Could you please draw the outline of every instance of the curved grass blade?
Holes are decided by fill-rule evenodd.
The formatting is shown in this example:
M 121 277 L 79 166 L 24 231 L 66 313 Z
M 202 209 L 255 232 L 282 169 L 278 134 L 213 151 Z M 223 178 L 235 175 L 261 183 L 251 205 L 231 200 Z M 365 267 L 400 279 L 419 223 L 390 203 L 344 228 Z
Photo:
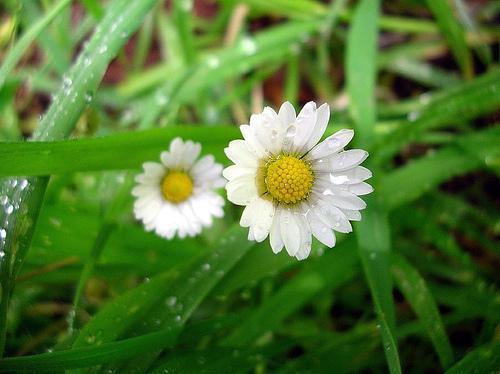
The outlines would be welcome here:
M 377 187 L 377 193 L 387 208 L 392 209 L 416 199 L 445 181 L 454 176 L 460 175 L 488 165 L 484 161 L 488 162 L 500 154 L 498 146 L 500 142 L 500 131 L 497 126 L 492 128 L 460 137 L 455 140 L 455 145 L 451 145 L 414 161 L 384 176 Z
M 496 341 L 479 347 L 470 352 L 461 360 L 448 370 L 445 374 L 455 374 L 478 373 L 490 373 L 497 372 L 500 367 L 500 341 Z
M 205 127 L 183 126 L 173 126 L 165 128 L 123 133 L 102 137 L 52 142 L 22 142 L 0 143 L 0 176 L 21 175 L 44 175 L 68 173 L 78 171 L 89 171 L 138 168 L 145 160 L 157 160 L 159 153 L 167 148 L 170 141 L 177 136 L 203 142 L 203 152 L 212 152 L 219 160 L 224 160 L 223 147 L 231 140 L 239 137 L 239 130 L 235 127 L 223 126 Z
M 426 104 L 421 109 L 408 113 L 407 120 L 392 132 L 379 138 L 375 147 L 374 157 L 379 163 L 391 157 L 406 144 L 416 140 L 423 132 L 443 125 L 454 124 L 458 121 L 462 122 L 497 110 L 500 103 L 500 69 L 496 68 L 485 74 L 470 81 L 430 95 L 426 100 Z
M 128 292 L 111 303 L 94 317 L 82 330 L 73 345 L 73 349 L 91 345 L 96 346 L 113 341 L 128 332 L 133 335 L 150 333 L 159 329 L 163 331 L 176 331 L 172 338 L 175 338 L 200 302 L 204 299 L 225 274 L 234 266 L 253 244 L 247 240 L 245 232 L 239 226 L 235 226 L 227 232 L 217 245 L 215 250 L 200 257 L 184 270 L 176 270 L 178 274 L 175 279 L 169 282 L 165 282 L 166 275 L 161 275 L 153 278 L 149 283 Z M 160 350 L 168 345 L 155 347 Z M 125 358 L 134 358 L 134 354 Z
M 31 26 L 23 35 L 11 50 L 10 50 L 5 59 L 0 67 L 0 90 L 1 90 L 9 74 L 15 66 L 25 51 L 30 45 L 47 26 L 49 24 L 71 3 L 71 0 L 60 0 L 51 10 Z
M 426 283 L 417 270 L 400 255 L 393 256 L 392 273 L 399 288 L 420 320 L 433 344 L 438 355 L 443 368 L 449 367 L 453 362 L 453 352 L 448 338 L 437 306 L 432 295 L 427 287 Z

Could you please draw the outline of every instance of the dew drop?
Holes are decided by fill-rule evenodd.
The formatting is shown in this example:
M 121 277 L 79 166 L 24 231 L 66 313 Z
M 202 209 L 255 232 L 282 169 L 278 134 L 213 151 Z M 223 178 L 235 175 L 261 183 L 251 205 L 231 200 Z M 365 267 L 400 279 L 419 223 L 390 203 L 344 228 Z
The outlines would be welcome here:
M 245 37 L 241 42 L 241 46 L 243 50 L 243 52 L 247 55 L 252 55 L 257 51 L 257 47 L 256 43 L 254 39 L 249 37 Z
M 93 97 L 93 93 L 91 91 L 87 91 L 84 96 L 85 101 L 88 103 L 90 103 L 92 101 Z
M 101 55 L 102 54 L 106 53 L 108 49 L 106 45 L 102 45 L 99 49 L 98 51 Z
M 8 215 L 12 214 L 14 210 L 14 206 L 11 204 L 7 206 L 5 210 L 6 214 Z
M 297 131 L 297 129 L 295 125 L 291 125 L 287 128 L 286 132 L 286 136 L 289 137 L 294 137 L 296 135 Z
M 5 239 L 7 235 L 7 233 L 5 229 L 1 229 L 0 232 L 0 239 Z
M 171 307 L 175 306 L 175 305 L 177 302 L 177 297 L 175 296 L 171 296 L 167 298 L 165 302 L 167 306 Z
M 217 68 L 220 64 L 220 60 L 215 56 L 209 56 L 206 61 L 209 68 L 213 69 Z
M 181 316 L 180 315 L 176 315 L 174 319 L 176 323 L 177 321 L 178 323 L 181 322 Z
M 202 269 L 205 271 L 209 271 L 211 267 L 209 263 L 206 263 L 202 265 Z
M 330 149 L 334 149 L 339 147 L 340 143 L 339 139 L 334 137 L 327 139 L 327 145 Z
M 410 122 L 414 122 L 415 121 L 420 117 L 420 113 L 415 111 L 413 111 L 408 113 L 407 118 Z

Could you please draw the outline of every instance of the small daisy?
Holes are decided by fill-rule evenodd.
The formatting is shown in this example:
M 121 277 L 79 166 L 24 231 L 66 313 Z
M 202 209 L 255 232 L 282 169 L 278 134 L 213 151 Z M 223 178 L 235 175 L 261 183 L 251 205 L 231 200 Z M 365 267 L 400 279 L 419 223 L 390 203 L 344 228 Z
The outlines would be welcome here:
M 203 227 L 211 226 L 213 217 L 223 217 L 223 211 L 224 199 L 212 190 L 225 186 L 225 180 L 221 177 L 222 165 L 215 163 L 213 155 L 207 155 L 197 160 L 201 150 L 201 144 L 190 141 L 183 142 L 180 138 L 176 138 L 171 142 L 169 151 L 161 152 L 161 163 L 147 162 L 143 164 L 144 172 L 135 178 L 137 184 L 131 192 L 136 198 L 134 205 L 135 217 L 143 222 L 147 231 L 154 230 L 159 236 L 169 239 L 173 238 L 177 233 L 180 238 L 188 236 L 194 236 L 200 233 Z
M 229 181 L 226 185 L 228 199 L 235 204 L 245 206 L 240 222 L 241 226 L 249 228 L 248 239 L 260 242 L 269 237 L 273 252 L 278 253 L 285 247 L 289 255 L 301 260 L 307 258 L 311 249 L 312 234 L 327 247 L 334 247 L 336 240 L 333 230 L 345 233 L 353 231 L 349 220 L 356 221 L 361 219 L 360 211 L 367 206 L 358 195 L 364 195 L 373 191 L 372 187 L 364 181 L 372 176 L 371 171 L 359 165 L 368 157 L 367 151 L 355 149 L 344 151 L 344 147 L 350 142 L 354 134 L 353 130 L 340 130 L 318 144 L 326 129 L 330 114 L 329 106 L 325 104 L 317 108 L 314 102 L 307 103 L 297 117 L 293 106 L 286 101 L 277 113 L 267 106 L 262 113 L 250 116 L 250 125 L 239 126 L 244 140 L 233 140 L 225 150 L 227 157 L 234 163 L 223 171 L 224 177 Z

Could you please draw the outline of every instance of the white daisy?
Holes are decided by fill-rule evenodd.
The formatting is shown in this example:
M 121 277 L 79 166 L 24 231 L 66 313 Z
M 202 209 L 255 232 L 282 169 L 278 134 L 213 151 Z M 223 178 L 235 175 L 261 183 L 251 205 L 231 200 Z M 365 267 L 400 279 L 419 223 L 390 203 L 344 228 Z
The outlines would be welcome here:
M 180 138 L 176 138 L 171 142 L 169 151 L 161 152 L 161 163 L 147 162 L 143 164 L 144 172 L 135 178 L 137 185 L 133 188 L 132 193 L 136 198 L 134 205 L 135 218 L 142 220 L 147 231 L 153 230 L 160 236 L 170 239 L 177 235 L 181 238 L 198 235 L 203 228 L 211 225 L 214 217 L 223 217 L 223 211 L 224 199 L 212 190 L 225 186 L 225 180 L 221 177 L 222 165 L 215 163 L 213 155 L 207 155 L 197 160 L 201 150 L 201 144 L 189 141 L 183 142 Z
M 372 176 L 371 171 L 359 165 L 368 157 L 367 151 L 356 149 L 343 151 L 354 135 L 353 130 L 340 130 L 318 144 L 326 129 L 330 114 L 329 106 L 325 104 L 317 108 L 314 102 L 307 103 L 297 117 L 293 106 L 286 101 L 277 113 L 267 106 L 262 113 L 251 115 L 250 124 L 239 126 L 244 140 L 233 140 L 225 150 L 227 157 L 234 163 L 223 171 L 224 177 L 229 181 L 226 186 L 228 199 L 235 204 L 245 206 L 240 222 L 241 226 L 249 228 L 248 239 L 260 242 L 269 236 L 272 250 L 277 254 L 284 246 L 289 254 L 300 260 L 307 258 L 311 249 L 312 234 L 327 247 L 334 247 L 336 240 L 333 230 L 345 233 L 352 231 L 350 220 L 361 220 L 360 211 L 367 206 L 359 196 L 373 192 L 372 187 L 364 181 Z

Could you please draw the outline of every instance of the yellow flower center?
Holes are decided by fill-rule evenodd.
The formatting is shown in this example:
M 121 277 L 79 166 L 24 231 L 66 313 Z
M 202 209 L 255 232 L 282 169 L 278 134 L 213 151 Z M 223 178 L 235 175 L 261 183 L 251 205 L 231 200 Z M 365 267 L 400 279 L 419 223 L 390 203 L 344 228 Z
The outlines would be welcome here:
M 284 156 L 283 155 L 271 160 L 268 164 L 264 180 L 268 193 L 280 203 L 294 204 L 306 198 L 309 194 L 313 184 L 314 176 L 310 166 L 302 160 L 296 157 L 288 155 Z
M 192 193 L 193 188 L 193 184 L 191 178 L 186 173 L 179 171 L 174 171 L 167 174 L 163 179 L 161 185 L 161 190 L 164 198 L 169 201 L 175 203 L 179 203 L 185 201 Z

